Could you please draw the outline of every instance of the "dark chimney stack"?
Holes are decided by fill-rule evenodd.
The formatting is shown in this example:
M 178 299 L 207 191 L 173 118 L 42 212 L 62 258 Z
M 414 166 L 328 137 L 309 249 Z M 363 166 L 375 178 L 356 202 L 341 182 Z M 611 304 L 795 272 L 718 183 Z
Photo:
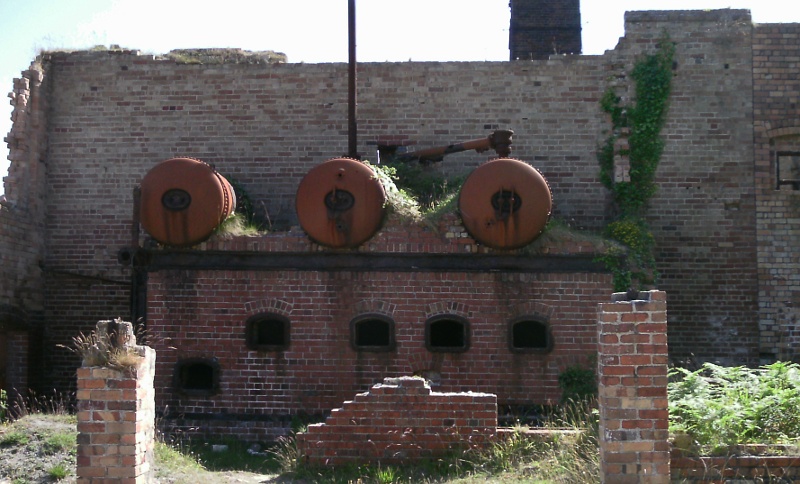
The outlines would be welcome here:
M 510 0 L 511 16 L 509 38 L 510 60 L 546 60 L 550 55 L 569 54 L 580 54 L 582 49 L 581 36 L 580 0 Z

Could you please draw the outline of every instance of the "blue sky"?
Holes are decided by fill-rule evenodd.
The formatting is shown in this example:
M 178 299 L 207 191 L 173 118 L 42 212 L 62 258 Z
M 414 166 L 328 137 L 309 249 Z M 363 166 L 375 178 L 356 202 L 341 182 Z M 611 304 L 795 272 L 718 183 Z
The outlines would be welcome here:
M 164 53 L 177 48 L 229 47 L 250 50 L 273 50 L 286 53 L 290 62 L 347 62 L 347 0 L 228 0 L 224 2 L 205 2 L 178 0 L 0 0 L 0 84 L 6 93 L 12 92 L 13 82 L 42 50 L 75 49 L 114 44 L 152 54 Z M 357 57 L 360 62 L 404 61 L 503 61 L 508 59 L 509 0 L 357 0 Z M 581 0 L 584 54 L 595 55 L 613 48 L 623 33 L 624 11 L 736 8 L 750 9 L 756 23 L 800 22 L 800 3 L 795 0 Z M 4 138 L 11 127 L 11 107 L 6 101 L 0 111 L 0 132 Z M 0 177 L 8 172 L 7 149 L 4 142 L 0 148 Z

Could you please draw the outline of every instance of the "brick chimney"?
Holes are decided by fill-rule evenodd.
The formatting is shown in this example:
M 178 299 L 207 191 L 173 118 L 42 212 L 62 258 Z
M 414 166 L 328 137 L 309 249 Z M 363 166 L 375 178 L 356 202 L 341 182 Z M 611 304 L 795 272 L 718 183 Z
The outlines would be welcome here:
M 510 0 L 511 17 L 509 37 L 510 60 L 540 60 L 545 59 L 554 54 L 580 54 L 582 49 L 581 36 L 580 0 Z

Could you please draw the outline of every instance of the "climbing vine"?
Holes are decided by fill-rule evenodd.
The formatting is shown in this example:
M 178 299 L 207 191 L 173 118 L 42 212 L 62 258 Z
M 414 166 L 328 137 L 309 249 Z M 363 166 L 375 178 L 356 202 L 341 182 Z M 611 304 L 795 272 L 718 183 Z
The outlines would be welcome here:
M 611 191 L 616 213 L 614 219 L 606 228 L 606 235 L 627 247 L 627 261 L 618 250 L 610 250 L 601 259 L 613 274 L 615 291 L 624 291 L 635 285 L 639 286 L 656 283 L 658 275 L 655 265 L 654 249 L 655 243 L 654 238 L 644 216 L 651 198 L 656 192 L 655 173 L 663 151 L 664 143 L 660 136 L 666 117 L 671 86 L 674 46 L 666 32 L 660 40 L 656 52 L 646 56 L 636 62 L 630 76 L 634 83 L 636 104 L 624 105 L 612 87 L 608 88 L 600 101 L 601 109 L 610 115 L 612 126 L 611 133 L 597 150 L 600 167 L 600 181 Z M 628 157 L 630 166 L 627 178 L 622 180 L 615 179 L 615 154 Z M 618 141 L 622 133 L 627 133 L 627 148 L 617 150 Z

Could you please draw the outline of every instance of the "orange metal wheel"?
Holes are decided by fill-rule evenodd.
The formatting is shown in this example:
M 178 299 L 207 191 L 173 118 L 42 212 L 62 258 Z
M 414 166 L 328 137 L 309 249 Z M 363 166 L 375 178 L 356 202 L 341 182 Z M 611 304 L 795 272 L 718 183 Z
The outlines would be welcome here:
M 373 236 L 381 226 L 384 216 L 385 191 L 371 167 L 355 159 L 343 158 L 335 158 L 325 162 L 310 170 L 300 182 L 296 195 L 296 208 L 300 224 L 310 238 L 319 244 L 334 248 L 356 248 Z
M 513 249 L 522 247 L 530 243 L 541 233 L 549 218 L 552 208 L 552 199 L 549 187 L 544 177 L 535 168 L 519 160 L 507 158 L 500 158 L 488 162 L 478 167 L 469 175 L 460 192 L 458 203 L 461 217 L 466 229 L 475 240 L 482 244 L 495 249 Z
M 203 241 L 235 210 L 235 194 L 229 182 L 209 165 L 199 160 L 188 158 L 173 158 L 160 163 L 150 170 L 141 181 L 140 221 L 142 226 L 154 239 L 163 244 L 173 246 L 190 246 Z

